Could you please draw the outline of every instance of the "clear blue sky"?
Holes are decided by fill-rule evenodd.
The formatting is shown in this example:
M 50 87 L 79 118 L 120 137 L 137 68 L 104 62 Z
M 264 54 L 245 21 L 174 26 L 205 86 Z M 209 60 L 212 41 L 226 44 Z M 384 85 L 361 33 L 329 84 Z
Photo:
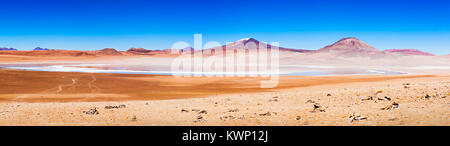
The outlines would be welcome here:
M 0 0 L 0 47 L 11 47 L 23 50 L 29 50 L 38 46 L 48 48 L 61 49 L 94 50 L 110 47 L 120 50 L 125 50 L 131 47 L 141 47 L 149 49 L 161 49 L 170 48 L 175 41 L 186 41 L 192 43 L 194 33 L 202 33 L 204 41 L 217 41 L 221 43 L 229 42 L 244 38 L 252 37 L 265 42 L 278 41 L 282 47 L 305 49 L 317 49 L 334 42 L 343 37 L 357 37 L 363 41 L 379 49 L 418 49 L 437 54 L 450 54 L 450 2 L 446 0 L 425 0 L 421 1 L 407 0 L 335 0 L 331 1 L 323 0 L 295 0 L 290 1 L 276 0 L 206 0 L 202 1 L 194 0 L 56 0 Z

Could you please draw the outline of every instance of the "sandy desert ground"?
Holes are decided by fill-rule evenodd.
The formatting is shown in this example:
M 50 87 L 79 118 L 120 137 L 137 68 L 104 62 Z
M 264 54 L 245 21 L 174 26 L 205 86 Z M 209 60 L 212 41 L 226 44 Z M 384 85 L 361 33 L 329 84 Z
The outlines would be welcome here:
M 159 71 L 168 72 L 175 57 L 161 52 L 150 54 L 143 54 L 132 50 L 119 52 L 113 49 L 106 49 L 99 51 L 66 51 L 62 50 L 44 51 L 7 51 L 0 55 L 0 110 L 0 125 L 216 125 L 389 125 L 437 125 L 450 126 L 450 89 L 450 58 L 446 56 L 434 56 L 416 50 L 408 53 L 419 53 L 423 55 L 399 54 L 378 50 L 354 38 L 346 38 L 314 52 L 280 51 L 280 72 L 290 73 L 282 75 L 276 88 L 260 88 L 260 81 L 267 78 L 237 77 L 187 77 L 177 78 L 167 75 L 109 73 L 113 70 Z M 44 67 L 46 71 L 21 70 L 30 66 L 40 68 Z M 100 70 L 108 72 L 91 73 Z M 239 41 L 257 41 L 251 39 Z
M 413 75 L 327 76 L 285 76 L 281 78 L 279 87 L 272 89 L 265 89 L 257 88 L 260 79 L 236 78 L 216 78 L 212 79 L 198 78 L 175 78 L 171 76 L 148 75 L 112 74 L 25 71 L 2 69 L 0 73 L 0 125 L 446 125 L 450 125 L 449 115 L 450 75 Z

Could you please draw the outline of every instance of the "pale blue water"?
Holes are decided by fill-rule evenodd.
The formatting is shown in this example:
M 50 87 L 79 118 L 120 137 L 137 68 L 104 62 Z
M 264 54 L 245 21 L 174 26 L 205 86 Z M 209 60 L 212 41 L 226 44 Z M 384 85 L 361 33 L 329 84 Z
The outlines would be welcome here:
M 12 65 L 0 65 L 0 68 L 16 69 L 20 70 L 39 71 L 62 72 L 72 72 L 95 73 L 109 73 L 132 74 L 142 74 L 165 75 L 184 75 L 188 74 L 193 75 L 202 75 L 206 76 L 223 75 L 229 75 L 231 74 L 226 72 L 219 73 L 197 72 L 180 72 L 176 73 L 165 70 L 153 70 L 149 67 L 138 70 L 133 70 L 129 68 L 121 66 L 107 66 L 108 69 L 101 69 L 100 67 L 106 67 L 105 65 L 87 64 L 82 65 L 78 64 L 72 64 L 74 65 L 66 64 L 55 64 L 51 65 L 35 64 L 32 65 L 28 64 L 16 64 Z M 296 72 L 285 72 L 281 71 L 278 75 L 285 76 L 318 76 L 341 75 L 395 75 L 406 74 L 406 73 L 384 70 L 363 70 L 361 69 L 349 71 L 345 71 L 334 68 L 329 70 L 323 71 L 324 70 L 318 71 Z M 254 75 L 260 73 L 232 73 L 231 75 Z M 87 68 L 83 66 L 100 66 L 97 68 Z M 274 73 L 266 73 L 269 74 L 276 74 Z

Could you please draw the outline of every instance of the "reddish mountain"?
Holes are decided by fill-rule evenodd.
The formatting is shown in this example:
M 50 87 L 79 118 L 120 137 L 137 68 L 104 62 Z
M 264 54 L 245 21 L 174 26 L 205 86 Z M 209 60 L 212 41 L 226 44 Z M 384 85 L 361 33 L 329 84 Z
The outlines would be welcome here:
M 320 52 L 338 51 L 353 52 L 380 52 L 377 49 L 365 43 L 354 37 L 348 37 L 340 40 L 331 45 L 325 46 L 325 47 L 318 50 Z
M 107 48 L 103 49 L 98 51 L 97 50 L 95 54 L 98 55 L 114 55 L 112 56 L 117 55 L 123 55 L 123 54 L 116 50 L 112 48 Z
M 221 48 L 225 51 L 226 47 L 228 49 L 244 49 L 244 45 L 245 46 L 250 49 L 255 49 L 259 50 L 260 48 L 260 44 L 266 46 L 270 50 L 273 46 L 269 44 L 262 42 L 259 41 L 253 38 L 245 38 L 232 43 L 229 43 L 220 47 L 213 48 L 216 49 Z M 298 52 L 302 53 L 313 52 L 312 50 L 295 49 L 291 49 L 287 48 L 279 47 L 280 52 L 281 51 Z M 248 45 L 246 44 L 251 43 L 255 46 Z M 212 47 L 211 49 L 213 49 Z
M 429 53 L 413 49 L 387 49 L 389 50 L 385 50 L 382 52 L 389 53 L 394 53 L 404 55 L 415 55 L 430 56 L 436 56 L 433 54 Z
M 131 48 L 128 50 L 126 51 L 133 54 L 137 54 L 144 55 L 152 51 L 150 50 L 149 50 L 142 48 Z
M 410 49 L 392 49 L 381 51 L 365 43 L 354 37 L 347 37 L 349 38 L 344 38 L 331 45 L 329 45 L 325 47 L 318 50 L 317 52 L 333 52 L 340 56 L 368 56 L 375 57 L 390 56 L 392 57 L 396 55 L 415 55 L 430 56 L 434 56 L 436 55 L 430 53 L 424 52 L 418 50 Z

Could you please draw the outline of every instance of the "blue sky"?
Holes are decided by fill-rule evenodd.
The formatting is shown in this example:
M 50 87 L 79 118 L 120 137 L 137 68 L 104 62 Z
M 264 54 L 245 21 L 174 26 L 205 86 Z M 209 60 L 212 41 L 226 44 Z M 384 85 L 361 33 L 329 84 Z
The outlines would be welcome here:
M 317 49 L 330 44 L 344 37 L 357 37 L 361 40 L 379 49 L 418 49 L 437 54 L 450 54 L 450 2 L 446 0 L 426 0 L 420 1 L 408 0 L 335 0 L 331 1 L 323 0 L 298 0 L 294 1 L 272 0 L 262 0 L 258 1 L 248 0 L 155 0 L 35 0 L 0 0 L 0 47 L 11 47 L 23 50 L 29 50 L 38 46 L 48 48 L 61 49 L 96 50 L 109 47 L 121 50 L 125 50 L 131 47 L 141 47 L 149 49 L 162 49 L 169 48 L 177 41 L 193 42 L 193 34 L 202 33 L 204 41 L 216 41 L 223 43 L 250 37 L 267 42 L 278 41 L 282 47 L 305 49 Z

